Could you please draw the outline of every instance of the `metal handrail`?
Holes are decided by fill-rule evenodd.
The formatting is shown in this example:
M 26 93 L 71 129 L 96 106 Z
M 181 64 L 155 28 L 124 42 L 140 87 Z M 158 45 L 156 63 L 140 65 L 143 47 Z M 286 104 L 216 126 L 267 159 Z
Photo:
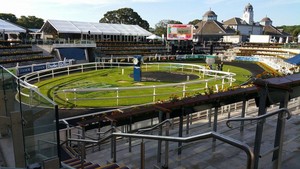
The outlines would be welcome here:
M 1 68 L 3 69 L 17 80 L 16 83 L 20 85 L 21 86 L 25 87 L 33 91 L 38 94 L 38 95 L 44 99 L 48 102 L 55 106 L 56 106 L 56 103 L 51 100 L 50 99 L 39 92 L 37 87 L 36 86 L 29 83 L 23 80 L 12 73 L 7 69 L 4 67 L 0 65 Z M 18 88 L 16 89 L 19 93 L 21 91 L 18 91 Z M 25 85 L 22 85 L 23 84 Z
M 119 133 L 114 133 L 112 134 L 115 139 L 119 136 L 120 137 L 128 137 L 133 138 L 148 139 L 164 141 L 183 142 L 187 143 L 190 142 L 201 140 L 203 139 L 214 138 L 229 144 L 233 146 L 243 150 L 247 155 L 247 169 L 252 169 L 253 167 L 254 157 L 254 153 L 253 153 L 251 148 L 246 144 L 242 142 L 216 132 L 207 132 L 209 133 L 205 133 L 193 136 L 183 138 L 183 137 L 162 136 L 150 135 L 139 134 Z M 116 161 L 116 141 L 114 141 L 114 151 L 113 160 Z
M 280 108 L 280 109 L 266 114 L 255 117 L 242 118 L 238 118 L 228 119 L 226 123 L 227 127 L 232 128 L 232 125 L 231 127 L 230 122 L 235 121 L 247 121 L 260 120 L 265 119 L 272 116 L 277 114 L 281 112 L 285 112 L 287 115 L 286 119 L 290 119 L 291 118 L 291 114 L 289 110 L 286 108 Z
M 146 132 L 151 131 L 167 123 L 170 123 L 168 124 L 172 125 L 172 120 L 171 119 L 167 119 L 165 120 L 160 123 L 159 123 L 152 127 L 143 129 L 139 129 L 137 132 L 137 134 L 140 134 Z

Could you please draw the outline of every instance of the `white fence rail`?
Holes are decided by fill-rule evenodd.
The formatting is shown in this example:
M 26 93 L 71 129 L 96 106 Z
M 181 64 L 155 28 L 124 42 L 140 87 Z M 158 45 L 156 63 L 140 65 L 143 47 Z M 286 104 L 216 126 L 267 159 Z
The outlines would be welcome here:
M 64 100 L 67 102 L 72 102 L 75 106 L 77 103 L 77 101 L 88 100 L 115 100 L 115 105 L 119 107 L 121 99 L 136 99 L 146 97 L 151 98 L 152 102 L 149 103 L 157 102 L 159 96 L 164 96 L 179 95 L 186 98 L 188 92 L 204 92 L 205 89 L 208 88 L 208 82 L 218 80 L 222 80 L 221 84 L 216 84 L 214 87 L 214 92 L 223 89 L 225 85 L 231 86 L 235 79 L 233 78 L 236 74 L 228 72 L 206 69 L 204 66 L 192 64 L 178 63 L 158 63 L 144 63 L 143 68 L 146 72 L 149 68 L 159 70 L 170 71 L 181 70 L 182 72 L 197 73 L 200 78 L 199 80 L 188 81 L 188 77 L 186 82 L 180 83 L 174 83 L 159 85 L 128 87 L 99 88 L 84 88 L 86 89 L 78 88 L 68 89 L 56 91 L 53 94 L 53 101 L 59 98 Z M 120 68 L 127 66 L 133 66 L 133 63 L 113 62 L 105 62 L 107 63 L 99 62 L 89 63 L 73 65 L 66 67 L 52 69 L 34 72 L 26 75 L 21 78 L 26 82 L 31 83 L 37 82 L 43 79 L 50 78 L 54 78 L 63 75 L 69 75 L 74 72 L 85 72 L 93 70 L 112 68 Z M 84 93 L 86 92 L 105 92 L 116 93 L 112 96 L 106 97 L 99 97 L 83 98 L 77 97 L 80 93 Z M 150 93 L 131 95 L 122 95 L 122 92 L 127 91 L 133 91 L 130 93 L 134 93 L 143 90 L 149 90 L 153 91 Z M 159 89 L 168 88 L 174 88 L 175 86 L 178 90 L 171 92 L 163 92 Z M 205 87 L 202 87 L 189 89 L 189 86 L 196 84 L 205 84 Z

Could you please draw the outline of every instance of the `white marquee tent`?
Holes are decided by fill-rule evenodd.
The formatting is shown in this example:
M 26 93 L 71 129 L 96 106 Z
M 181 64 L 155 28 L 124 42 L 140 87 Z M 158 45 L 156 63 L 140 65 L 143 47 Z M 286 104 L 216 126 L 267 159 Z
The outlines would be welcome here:
M 64 34 L 80 34 L 101 35 L 116 35 L 135 36 L 151 36 L 149 35 L 153 34 L 137 25 L 117 24 L 102 23 L 82 22 L 76 21 L 54 20 L 47 20 L 41 29 L 42 32 L 53 31 L 53 28 L 59 34 L 63 33 Z
M 20 32 L 25 33 L 26 31 L 26 30 L 22 28 L 21 27 L 16 25 L 4 20 L 0 19 L 0 32 L 3 33 L 3 32 L 8 33 L 22 33 Z

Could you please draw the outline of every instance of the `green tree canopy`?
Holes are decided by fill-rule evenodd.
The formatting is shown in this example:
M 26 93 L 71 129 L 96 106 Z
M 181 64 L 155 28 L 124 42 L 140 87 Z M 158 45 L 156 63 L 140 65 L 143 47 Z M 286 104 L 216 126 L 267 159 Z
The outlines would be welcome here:
M 300 33 L 300 27 L 298 27 L 292 31 L 294 32 L 292 33 L 293 37 L 297 37 Z
M 290 26 L 283 25 L 283 26 L 276 27 L 279 29 L 282 29 L 286 32 L 290 34 L 294 37 L 297 37 L 300 32 L 299 33 L 300 27 L 300 25 L 296 25 Z
M 9 12 L 9 14 L 5 13 L 0 13 L 0 19 L 8 21 L 12 23 L 17 23 L 17 18 L 14 14 L 10 14 Z
M 161 20 L 160 22 L 155 25 L 155 29 L 154 32 L 156 35 L 160 35 L 164 34 L 165 38 L 166 37 L 167 31 L 167 25 L 170 24 L 182 24 L 182 22 L 173 20 Z
M 121 9 L 110 11 L 109 10 L 106 14 L 105 13 L 103 18 L 101 18 L 99 22 L 102 23 L 110 23 L 123 24 L 127 24 L 138 25 L 147 30 L 149 29 L 149 23 L 145 20 L 142 19 L 137 12 L 130 8 L 121 8 Z
M 44 20 L 40 18 L 38 18 L 34 16 L 30 16 L 26 17 L 27 16 L 22 16 L 17 20 L 17 24 L 26 28 L 36 29 L 40 29 L 44 23 Z
M 188 24 L 196 26 L 196 24 L 197 24 L 202 21 L 199 19 L 194 19 L 194 20 L 189 22 Z

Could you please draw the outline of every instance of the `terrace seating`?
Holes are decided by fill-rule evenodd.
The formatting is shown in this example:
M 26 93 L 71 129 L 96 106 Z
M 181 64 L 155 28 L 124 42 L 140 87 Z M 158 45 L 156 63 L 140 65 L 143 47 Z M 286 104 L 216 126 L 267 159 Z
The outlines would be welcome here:
M 23 65 L 29 63 L 29 64 L 37 62 L 39 62 L 39 60 L 43 60 L 43 62 L 48 62 L 53 61 L 54 57 L 52 56 L 45 56 L 43 55 L 43 51 L 35 51 L 33 50 L 31 45 L 23 45 L 18 41 L 2 41 L 4 40 L 0 41 L 0 64 L 1 64 L 7 67 L 16 66 L 16 63 L 20 63 L 20 65 Z
M 98 48 L 96 52 L 96 53 L 100 53 L 102 55 L 111 56 L 111 55 L 115 56 L 119 56 L 138 55 L 145 55 L 166 54 L 167 50 L 165 46 L 160 43 L 156 43 L 136 42 L 114 42 L 100 41 L 102 42 L 97 42 L 97 46 Z

